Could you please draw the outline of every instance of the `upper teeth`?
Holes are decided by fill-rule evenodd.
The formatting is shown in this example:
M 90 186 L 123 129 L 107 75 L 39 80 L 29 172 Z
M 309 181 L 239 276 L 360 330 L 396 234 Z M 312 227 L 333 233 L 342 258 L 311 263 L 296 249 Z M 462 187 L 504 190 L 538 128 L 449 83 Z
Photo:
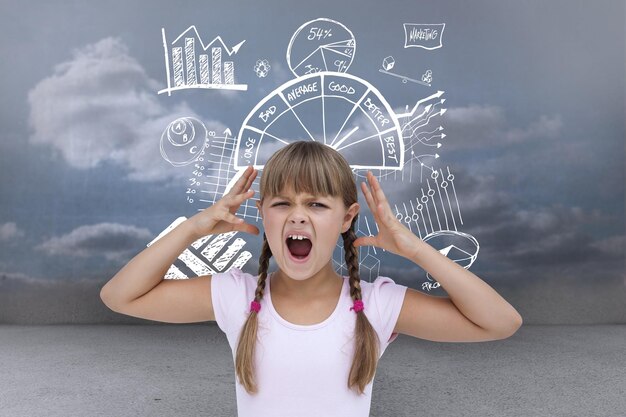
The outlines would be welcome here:
M 297 239 L 299 240 L 308 239 L 306 236 L 300 235 L 289 235 L 288 238 L 290 238 L 294 240 Z

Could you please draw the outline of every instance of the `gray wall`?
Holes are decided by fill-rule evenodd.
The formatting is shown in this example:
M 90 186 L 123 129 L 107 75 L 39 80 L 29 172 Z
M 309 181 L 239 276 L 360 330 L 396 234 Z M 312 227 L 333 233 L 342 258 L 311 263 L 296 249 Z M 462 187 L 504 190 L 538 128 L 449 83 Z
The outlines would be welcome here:
M 453 169 L 464 222 L 462 230 L 480 241 L 480 253 L 471 270 L 500 292 L 523 315 L 526 324 L 624 323 L 626 319 L 624 199 L 624 48 L 624 2 L 589 3 L 565 1 L 528 2 L 380 2 L 364 1 L 294 3 L 273 1 L 216 4 L 212 2 L 119 2 L 1 2 L 0 44 L 5 56 L 0 62 L 0 123 L 0 324 L 145 322 L 111 313 L 99 300 L 102 285 L 177 217 L 193 215 L 200 206 L 186 201 L 190 170 L 169 165 L 159 154 L 160 135 L 171 121 L 182 116 L 195 116 L 215 131 L 237 133 L 250 110 L 271 91 L 293 78 L 284 57 L 293 32 L 307 21 L 324 16 L 341 22 L 352 30 L 357 42 L 356 56 L 348 72 L 373 84 L 397 112 L 438 90 L 445 90 L 447 112 L 440 118 L 447 134 L 438 159 L 426 159 L 436 167 Z M 248 84 L 247 92 L 193 90 L 157 95 L 166 84 L 161 28 L 174 37 L 192 24 L 207 42 L 219 34 L 229 48 L 246 39 L 235 58 L 237 81 Z M 404 48 L 403 23 L 439 23 L 446 22 L 441 49 Z M 389 254 L 380 254 L 380 274 L 419 290 L 427 279 L 420 267 Z M 418 79 L 427 68 L 433 71 L 432 88 L 406 82 L 378 72 L 383 57 L 394 55 L 397 73 Z M 409 192 L 417 196 L 418 182 L 383 181 L 391 203 L 401 203 Z M 243 270 L 254 274 L 261 241 L 246 235 L 246 248 L 253 256 Z M 272 66 L 267 77 L 259 79 L 252 69 L 257 59 L 267 59 Z M 432 295 L 446 295 L 441 288 Z

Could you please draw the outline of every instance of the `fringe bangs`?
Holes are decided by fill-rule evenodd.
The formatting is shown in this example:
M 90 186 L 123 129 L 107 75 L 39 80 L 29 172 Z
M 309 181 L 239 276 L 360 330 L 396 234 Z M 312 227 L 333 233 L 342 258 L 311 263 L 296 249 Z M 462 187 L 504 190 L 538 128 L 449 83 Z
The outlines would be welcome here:
M 342 184 L 342 178 L 346 178 L 342 171 L 349 167 L 346 161 L 331 148 L 326 149 L 313 142 L 301 142 L 296 146 L 290 146 L 277 151 L 264 167 L 260 182 L 260 194 L 266 198 L 280 194 L 285 189 L 293 189 L 296 194 L 304 192 L 314 195 L 331 196 L 335 197 L 339 196 L 343 197 L 349 184 Z

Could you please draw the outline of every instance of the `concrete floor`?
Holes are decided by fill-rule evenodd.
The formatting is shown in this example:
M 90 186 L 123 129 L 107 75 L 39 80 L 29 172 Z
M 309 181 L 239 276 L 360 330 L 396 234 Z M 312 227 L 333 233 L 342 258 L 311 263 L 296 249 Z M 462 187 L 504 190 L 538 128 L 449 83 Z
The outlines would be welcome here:
M 198 325 L 68 325 L 32 326 L 0 325 L 0 415 L 9 417 L 134 416 L 236 416 L 233 361 L 226 338 L 214 323 Z M 481 343 L 435 343 L 402 335 L 388 348 L 380 362 L 374 383 L 371 416 L 612 416 L 626 416 L 626 325 L 596 325 L 592 326 L 524 326 L 510 339 Z

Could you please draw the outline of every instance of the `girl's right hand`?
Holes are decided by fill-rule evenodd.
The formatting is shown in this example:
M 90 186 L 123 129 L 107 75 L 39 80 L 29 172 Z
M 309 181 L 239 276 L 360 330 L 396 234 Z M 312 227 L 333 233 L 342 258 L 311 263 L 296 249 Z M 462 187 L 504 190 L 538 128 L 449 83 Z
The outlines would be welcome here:
M 197 239 L 208 235 L 224 233 L 232 231 L 240 231 L 257 235 L 260 233 L 259 229 L 251 224 L 245 223 L 243 219 L 239 218 L 234 215 L 245 200 L 252 197 L 255 193 L 250 188 L 258 172 L 252 166 L 248 166 L 241 177 L 235 184 L 230 191 L 214 204 L 210 206 L 188 219 L 193 226 L 194 233 Z

